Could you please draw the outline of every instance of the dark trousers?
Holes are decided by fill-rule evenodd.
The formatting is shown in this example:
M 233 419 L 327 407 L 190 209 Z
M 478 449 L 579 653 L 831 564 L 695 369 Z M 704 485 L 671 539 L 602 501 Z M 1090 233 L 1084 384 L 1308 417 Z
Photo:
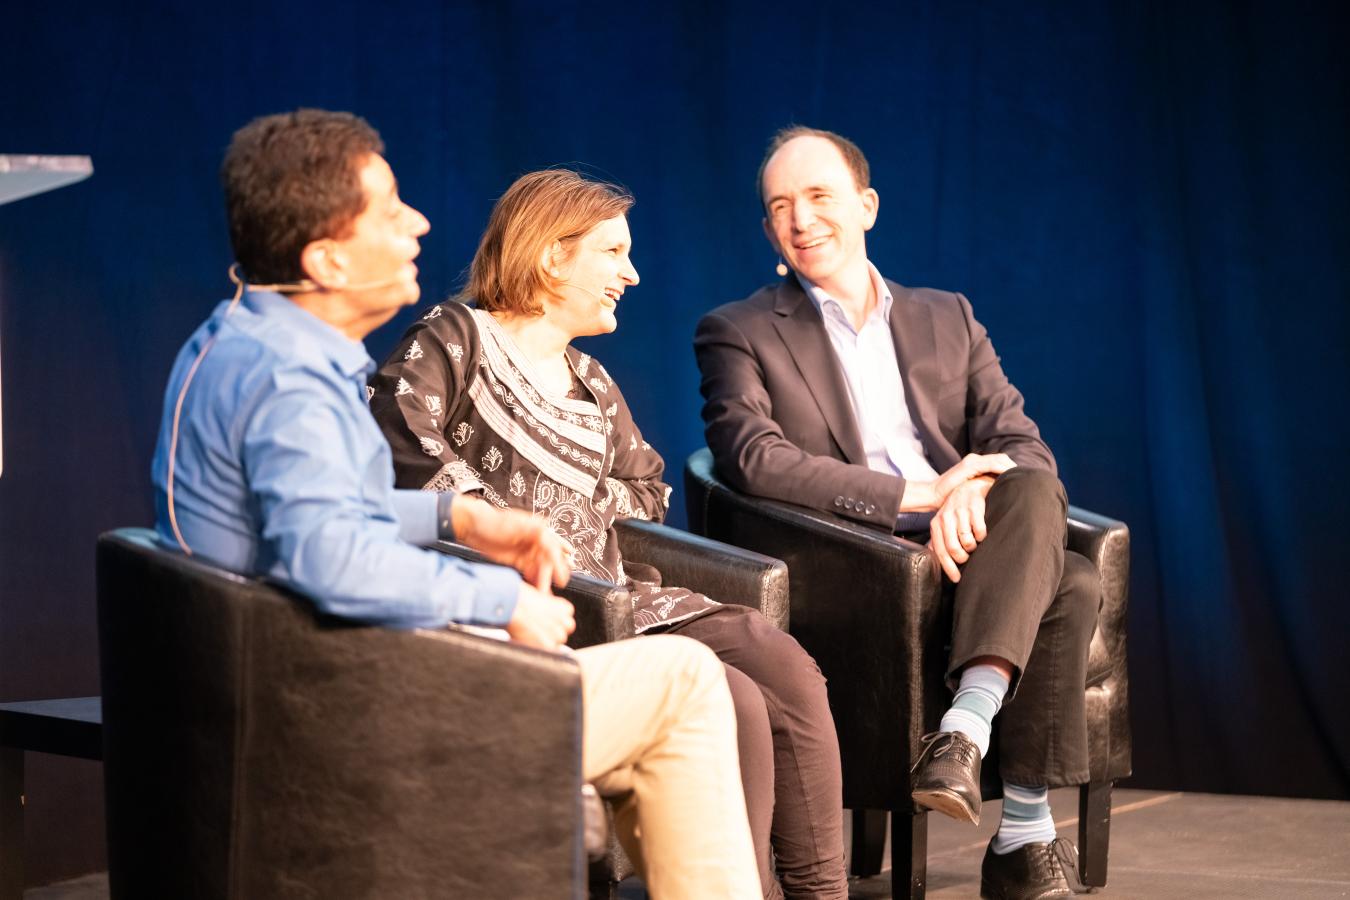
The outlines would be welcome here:
M 747 607 L 727 604 L 709 613 L 671 626 L 668 633 L 684 635 L 708 645 L 726 665 L 729 685 L 736 710 L 740 761 L 747 805 L 765 896 L 825 900 L 848 900 L 842 836 L 842 784 L 838 743 L 823 677 L 815 663 L 794 638 L 773 627 L 760 613 Z
M 1085 557 L 1065 550 L 1067 499 L 1062 483 L 1050 472 L 1018 467 L 1000 475 L 986 498 L 987 535 L 961 569 L 961 580 L 953 586 L 953 634 L 947 681 L 954 689 L 961 669 L 973 658 L 990 655 L 1010 661 L 1016 670 L 999 719 L 1000 774 L 1004 781 L 1024 785 L 1060 786 L 1085 783 L 1089 776 L 1085 694 L 1088 653 L 1102 596 L 1096 570 Z

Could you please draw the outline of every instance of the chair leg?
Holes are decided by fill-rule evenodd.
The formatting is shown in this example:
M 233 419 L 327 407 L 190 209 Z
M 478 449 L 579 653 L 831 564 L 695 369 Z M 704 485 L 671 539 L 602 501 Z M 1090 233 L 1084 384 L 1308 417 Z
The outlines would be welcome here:
M 588 900 L 619 900 L 619 883 L 608 879 L 603 881 L 592 881 L 588 887 Z
M 927 814 L 924 810 L 910 815 L 902 812 L 892 813 L 892 897 L 913 900 L 923 900 L 926 893 Z
M 1092 887 L 1102 887 L 1106 885 L 1110 829 L 1112 781 L 1090 783 L 1080 786 L 1079 807 L 1079 858 L 1080 878 L 1085 885 Z
M 885 810 L 865 809 L 854 809 L 852 813 L 852 827 L 851 874 L 860 877 L 870 877 L 881 873 L 882 867 L 888 814 Z
M 20 900 L 23 894 L 24 882 L 23 851 L 24 839 L 24 749 L 14 747 L 0 747 L 0 897 L 4 900 Z

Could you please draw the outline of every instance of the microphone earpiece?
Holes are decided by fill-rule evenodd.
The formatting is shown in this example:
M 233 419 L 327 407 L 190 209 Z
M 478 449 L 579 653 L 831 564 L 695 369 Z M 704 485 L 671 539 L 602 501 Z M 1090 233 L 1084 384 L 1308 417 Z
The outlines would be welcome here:
M 573 283 L 566 283 L 566 286 L 582 291 L 600 299 L 612 299 L 602 292 L 598 292 L 583 286 Z
M 245 280 L 237 262 L 229 267 L 229 278 L 241 291 L 246 288 L 285 294 L 294 293 L 304 293 L 339 290 L 344 291 L 365 291 L 388 287 L 404 282 L 405 278 L 399 274 L 383 279 L 360 283 L 343 285 L 338 288 L 329 288 L 310 279 L 302 279 L 291 283 L 260 284 L 252 283 Z
M 175 402 L 166 475 L 166 499 L 170 524 L 176 540 L 186 556 L 192 556 L 193 552 L 182 533 L 176 517 L 175 490 L 176 451 L 178 442 L 182 409 L 190 386 L 200 365 L 214 344 L 219 330 L 206 340 L 190 367 Z M 239 265 L 236 261 L 228 267 L 228 279 L 236 285 L 236 291 L 222 319 L 229 317 L 238 305 L 245 290 L 249 288 L 280 293 L 303 293 L 330 290 L 309 279 L 303 279 L 292 283 L 270 284 L 254 284 L 247 281 Z M 389 278 L 342 287 L 343 291 L 366 291 L 395 285 L 405 280 L 401 274 Z

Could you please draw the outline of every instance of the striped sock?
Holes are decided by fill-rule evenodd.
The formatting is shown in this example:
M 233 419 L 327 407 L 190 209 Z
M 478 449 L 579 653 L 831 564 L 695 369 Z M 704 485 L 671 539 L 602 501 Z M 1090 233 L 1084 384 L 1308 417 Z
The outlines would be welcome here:
M 959 684 L 952 706 L 943 717 L 938 731 L 947 732 L 960 731 L 978 746 L 981 758 L 987 753 L 991 732 L 993 716 L 998 712 L 1010 683 L 997 668 L 987 665 L 974 665 L 963 670 Z
M 1021 786 L 1005 782 L 1003 786 L 1002 814 L 999 829 L 993 840 L 992 849 L 995 854 L 1007 854 L 1029 843 L 1053 841 L 1057 835 L 1048 800 L 1048 788 L 1043 786 Z

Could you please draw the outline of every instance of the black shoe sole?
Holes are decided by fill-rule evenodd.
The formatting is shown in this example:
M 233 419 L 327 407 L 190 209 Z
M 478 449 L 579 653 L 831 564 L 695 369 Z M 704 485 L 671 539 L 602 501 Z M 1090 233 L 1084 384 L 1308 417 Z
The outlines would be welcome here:
M 979 897 L 983 900 L 1003 900 L 1007 895 L 1004 893 L 995 891 L 989 887 L 988 882 L 982 879 Z M 1097 893 L 1097 889 L 1091 889 L 1085 893 Z

